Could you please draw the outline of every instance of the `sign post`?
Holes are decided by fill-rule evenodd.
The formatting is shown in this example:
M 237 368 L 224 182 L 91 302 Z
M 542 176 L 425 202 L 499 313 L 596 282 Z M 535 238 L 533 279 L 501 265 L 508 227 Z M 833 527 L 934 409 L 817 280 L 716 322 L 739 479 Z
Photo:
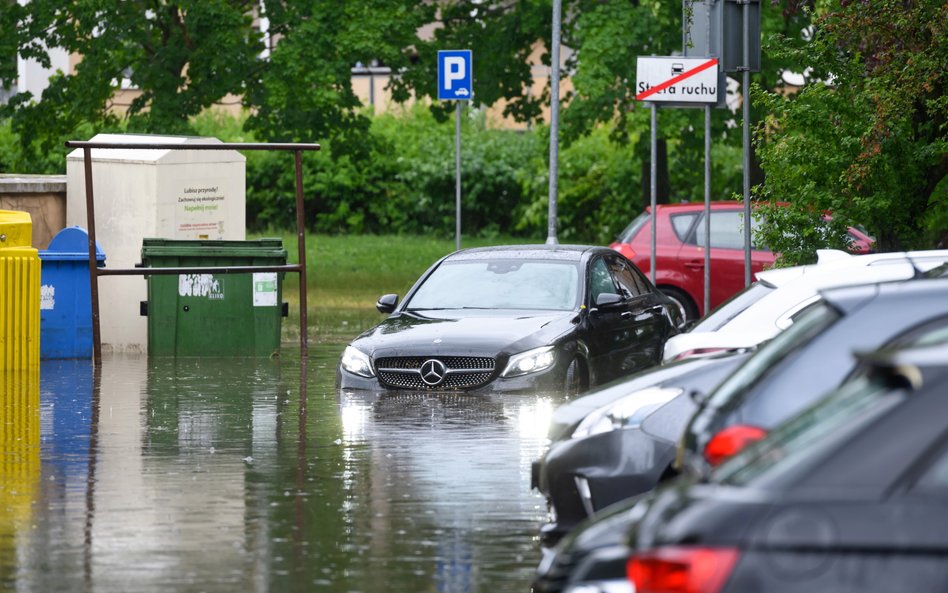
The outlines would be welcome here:
M 637 58 L 636 99 L 651 102 L 651 202 L 650 277 L 654 285 L 656 279 L 657 173 L 657 102 L 668 103 L 678 107 L 704 106 L 706 112 L 705 215 L 706 219 L 705 272 L 705 313 L 709 309 L 710 279 L 710 248 L 708 235 L 710 192 L 710 107 L 723 103 L 724 88 L 718 68 L 718 59 L 709 57 L 654 56 Z
M 749 93 L 750 73 L 759 71 L 761 58 L 761 0 L 683 0 L 683 47 L 685 55 L 715 55 L 719 57 L 721 73 L 742 73 L 743 167 L 744 237 L 745 259 L 745 286 L 751 283 L 751 219 L 750 196 L 750 98 Z
M 456 250 L 460 250 L 461 222 L 461 171 L 460 158 L 461 102 L 470 100 L 473 92 L 472 83 L 473 74 L 472 69 L 472 50 L 439 50 L 438 55 L 438 100 L 456 100 L 455 152 L 456 184 Z
M 550 80 L 551 92 L 550 150 L 549 155 L 548 217 L 548 231 L 547 244 L 557 244 L 558 163 L 559 106 L 561 25 L 561 0 L 553 0 L 551 59 L 551 76 Z

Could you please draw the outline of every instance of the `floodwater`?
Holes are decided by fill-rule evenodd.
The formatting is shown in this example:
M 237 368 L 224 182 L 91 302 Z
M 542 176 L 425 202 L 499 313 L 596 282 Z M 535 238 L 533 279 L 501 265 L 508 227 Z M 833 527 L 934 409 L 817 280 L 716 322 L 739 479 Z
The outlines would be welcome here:
M 304 365 L 296 348 L 284 346 L 282 356 L 274 359 L 105 357 L 97 374 L 90 361 L 43 361 L 38 374 L 0 374 L 0 591 L 154 592 L 281 591 L 498 593 L 528 591 L 540 554 L 536 531 L 546 518 L 545 502 L 529 485 L 530 462 L 540 455 L 555 399 L 541 396 L 387 395 L 337 393 L 334 372 L 342 345 L 314 345 Z

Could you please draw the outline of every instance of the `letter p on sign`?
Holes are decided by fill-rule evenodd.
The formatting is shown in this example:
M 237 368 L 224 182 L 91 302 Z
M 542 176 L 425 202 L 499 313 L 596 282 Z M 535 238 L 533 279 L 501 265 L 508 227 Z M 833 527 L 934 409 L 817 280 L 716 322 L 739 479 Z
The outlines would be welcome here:
M 444 90 L 452 90 L 454 81 L 464 81 L 466 74 L 466 61 L 462 58 L 453 56 L 445 58 Z
M 470 100 L 472 93 L 472 52 L 468 50 L 443 50 L 438 52 L 438 100 Z

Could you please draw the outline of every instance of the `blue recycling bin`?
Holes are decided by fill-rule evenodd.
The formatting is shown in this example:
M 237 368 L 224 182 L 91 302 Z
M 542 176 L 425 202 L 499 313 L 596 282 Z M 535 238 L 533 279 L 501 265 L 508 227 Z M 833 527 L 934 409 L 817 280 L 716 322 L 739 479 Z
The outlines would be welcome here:
M 92 358 L 92 327 L 91 296 L 87 231 L 77 226 L 62 229 L 52 240 L 48 249 L 39 251 L 41 263 L 40 316 L 40 359 Z M 96 243 L 96 258 L 98 267 L 104 267 L 106 255 Z

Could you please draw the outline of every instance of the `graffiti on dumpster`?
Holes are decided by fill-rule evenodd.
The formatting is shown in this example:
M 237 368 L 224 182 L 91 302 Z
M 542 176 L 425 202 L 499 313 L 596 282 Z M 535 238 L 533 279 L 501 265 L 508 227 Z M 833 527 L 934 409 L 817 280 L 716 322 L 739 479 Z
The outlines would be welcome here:
M 178 291 L 179 296 L 186 297 L 202 297 L 211 300 L 224 300 L 223 284 L 211 274 L 179 274 Z

